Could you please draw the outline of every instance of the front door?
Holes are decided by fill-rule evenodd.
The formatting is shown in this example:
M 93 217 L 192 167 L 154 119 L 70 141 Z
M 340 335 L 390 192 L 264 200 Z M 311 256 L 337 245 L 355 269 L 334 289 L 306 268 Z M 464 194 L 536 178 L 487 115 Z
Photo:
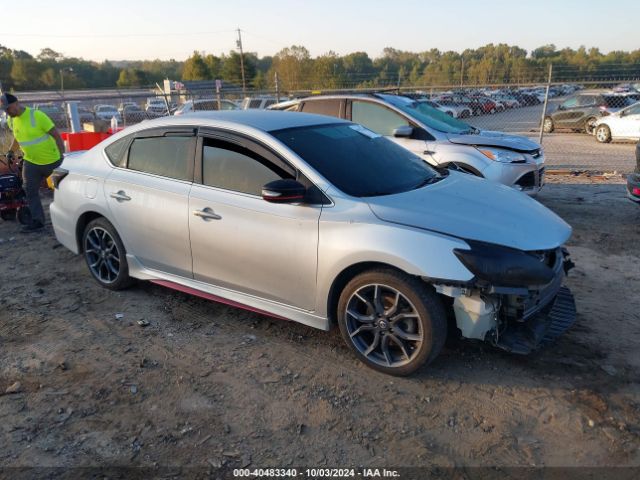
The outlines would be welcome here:
M 189 201 L 189 217 L 194 279 L 246 294 L 253 295 L 312 311 L 315 306 L 318 236 L 318 224 L 322 207 L 316 206 L 269 203 L 261 198 L 262 186 L 275 179 L 296 177 L 296 171 L 263 147 L 230 137 L 221 137 L 211 134 L 202 137 L 198 147 L 199 153 L 196 168 L 200 169 L 201 183 L 193 185 Z

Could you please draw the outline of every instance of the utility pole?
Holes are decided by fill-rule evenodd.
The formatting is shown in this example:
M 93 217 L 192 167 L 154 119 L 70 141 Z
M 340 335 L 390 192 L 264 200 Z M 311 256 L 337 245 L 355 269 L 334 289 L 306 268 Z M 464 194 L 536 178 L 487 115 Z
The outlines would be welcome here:
M 276 102 L 279 103 L 280 103 L 280 98 L 279 81 L 278 74 L 279 73 L 275 72 L 275 84 L 276 98 Z
M 245 72 L 244 65 L 243 52 L 241 35 L 241 31 L 238 27 L 237 31 L 238 33 L 237 47 L 238 46 L 240 53 L 240 59 L 241 69 L 242 81 L 243 97 L 246 97 L 246 91 Z
M 461 68 L 460 81 L 460 85 L 461 89 L 463 87 L 464 69 L 464 57 L 462 53 L 461 56 Z

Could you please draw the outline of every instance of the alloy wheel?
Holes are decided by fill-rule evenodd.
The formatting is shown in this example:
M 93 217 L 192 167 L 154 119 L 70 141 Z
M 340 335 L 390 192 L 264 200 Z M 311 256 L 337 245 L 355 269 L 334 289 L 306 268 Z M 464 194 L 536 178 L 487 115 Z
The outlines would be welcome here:
M 420 347 L 424 340 L 424 333 L 421 325 L 418 311 L 408 298 L 399 291 L 387 285 L 379 284 L 369 284 L 358 289 L 348 300 L 345 311 L 346 326 L 347 332 L 353 344 L 360 353 L 370 361 L 383 367 L 398 367 L 408 364 L 418 355 Z
M 112 236 L 103 228 L 96 226 L 86 233 L 84 249 L 87 263 L 93 275 L 101 282 L 107 284 L 115 282 L 119 275 L 121 263 L 120 256 L 117 246 Z

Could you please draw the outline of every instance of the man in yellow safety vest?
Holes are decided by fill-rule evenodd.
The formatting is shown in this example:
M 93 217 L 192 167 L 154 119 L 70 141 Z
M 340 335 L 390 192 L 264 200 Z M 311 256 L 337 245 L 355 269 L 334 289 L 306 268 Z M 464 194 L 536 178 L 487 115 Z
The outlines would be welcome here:
M 7 123 L 13 134 L 14 140 L 7 155 L 11 156 L 19 145 L 24 155 L 24 161 L 22 173 L 23 183 L 32 218 L 31 223 L 22 228 L 24 232 L 32 232 L 41 230 L 44 226 L 45 221 L 44 212 L 40 198 L 39 191 L 42 180 L 51 175 L 52 171 L 63 163 L 64 143 L 52 120 L 42 111 L 22 106 L 14 95 L 6 93 L 0 96 L 0 109 L 6 111 L 8 117 Z

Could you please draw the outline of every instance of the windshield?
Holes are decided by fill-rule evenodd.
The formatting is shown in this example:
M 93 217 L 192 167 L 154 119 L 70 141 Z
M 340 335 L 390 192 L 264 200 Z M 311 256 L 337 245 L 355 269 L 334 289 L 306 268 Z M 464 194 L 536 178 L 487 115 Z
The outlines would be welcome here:
M 478 133 L 478 130 L 466 123 L 456 119 L 430 106 L 424 101 L 415 101 L 406 97 L 387 95 L 379 95 L 385 100 L 422 123 L 426 126 L 444 133 L 457 134 L 461 134 Z
M 394 194 L 415 189 L 444 178 L 419 157 L 389 140 L 357 124 L 335 124 L 295 128 L 270 132 L 274 137 L 278 139 L 302 158 L 312 167 L 338 188 L 347 194 L 358 197 L 367 197 Z

